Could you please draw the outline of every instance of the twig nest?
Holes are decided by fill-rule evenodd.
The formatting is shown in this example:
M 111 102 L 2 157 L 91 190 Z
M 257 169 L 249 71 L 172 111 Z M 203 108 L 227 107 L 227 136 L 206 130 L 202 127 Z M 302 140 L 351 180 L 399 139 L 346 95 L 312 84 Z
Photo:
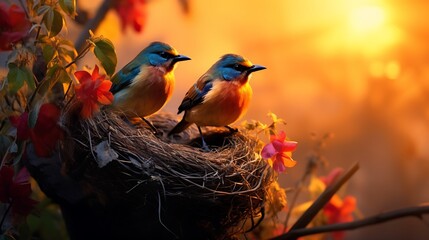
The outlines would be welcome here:
M 89 192 L 97 196 L 98 203 L 107 208 L 112 207 L 131 214 L 134 224 L 141 226 L 139 233 L 144 237 L 195 239 L 228 239 L 253 227 L 261 216 L 270 186 L 274 180 L 272 169 L 255 151 L 257 141 L 238 132 L 233 134 L 228 130 L 220 130 L 212 127 L 205 132 L 206 140 L 212 151 L 205 152 L 199 147 L 200 139 L 195 126 L 168 139 L 167 132 L 177 123 L 176 117 L 171 114 L 162 113 L 154 116 L 149 119 L 159 131 L 156 135 L 142 122 L 135 124 L 106 109 L 92 119 L 71 121 L 67 123 L 70 134 L 68 149 L 73 145 L 73 150 L 65 160 L 66 172 L 83 183 Z

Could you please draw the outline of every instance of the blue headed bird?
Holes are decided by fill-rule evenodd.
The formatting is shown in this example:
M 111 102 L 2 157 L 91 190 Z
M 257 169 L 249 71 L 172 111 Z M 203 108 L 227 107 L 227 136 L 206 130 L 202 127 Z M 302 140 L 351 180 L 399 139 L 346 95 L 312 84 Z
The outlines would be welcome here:
M 181 55 L 171 46 L 165 43 L 159 42 L 153 42 L 139 53 L 136 57 L 113 76 L 111 80 L 113 84 L 110 90 L 114 95 L 113 108 L 131 118 L 138 117 L 142 119 L 156 132 L 154 126 L 144 118 L 154 113 L 162 108 L 171 97 L 175 83 L 174 70 L 176 62 L 190 60 L 187 56 Z
M 203 149 L 208 150 L 208 147 L 204 140 L 201 129 L 202 126 L 224 126 L 232 130 L 228 125 L 239 119 L 246 111 L 252 96 L 252 90 L 249 82 L 250 74 L 253 72 L 266 69 L 264 66 L 252 64 L 250 61 L 239 55 L 233 54 L 226 54 L 219 60 L 204 74 L 199 79 L 188 91 L 178 109 L 178 114 L 184 111 L 184 115 L 181 121 L 167 134 L 170 135 L 181 132 L 195 122 L 201 135 Z

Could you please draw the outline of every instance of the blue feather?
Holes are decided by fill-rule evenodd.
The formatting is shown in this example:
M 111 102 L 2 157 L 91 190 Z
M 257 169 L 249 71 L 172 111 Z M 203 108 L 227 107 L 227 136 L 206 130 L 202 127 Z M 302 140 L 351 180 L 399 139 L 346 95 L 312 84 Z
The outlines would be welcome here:
M 187 98 L 185 98 L 179 107 L 178 112 L 178 114 L 185 110 L 187 110 L 199 104 L 204 100 L 204 96 L 212 89 L 213 85 L 212 81 L 207 81 L 209 82 L 206 82 L 203 88 L 203 89 L 200 90 L 197 85 L 198 84 L 194 84 L 194 89 L 195 97 Z
M 128 73 L 124 73 L 121 71 L 118 72 L 116 77 L 119 79 L 119 83 L 117 84 L 113 84 L 110 91 L 114 94 L 125 88 L 131 84 L 135 78 L 141 71 L 140 65 L 130 70 Z

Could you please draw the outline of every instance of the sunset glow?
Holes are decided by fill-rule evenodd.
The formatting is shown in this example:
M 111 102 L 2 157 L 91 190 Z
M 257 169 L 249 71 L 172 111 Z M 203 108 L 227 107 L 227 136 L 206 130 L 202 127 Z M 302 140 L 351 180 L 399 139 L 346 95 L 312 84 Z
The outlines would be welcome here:
M 345 34 L 345 41 L 348 51 L 357 52 L 371 58 L 377 56 L 381 56 L 385 54 L 400 43 L 403 34 L 396 25 L 393 19 L 393 14 L 394 12 L 392 7 L 388 5 L 374 5 L 369 4 L 365 5 L 354 5 L 348 6 L 347 12 L 348 12 L 346 21 L 340 34 Z
M 386 0 L 282 0 L 272 1 L 224 0 L 210 1 L 176 0 L 0 0 L 0 37 L 0 240 L 20 238 L 45 240 L 56 239 L 271 239 L 302 238 L 315 240 L 408 239 L 429 239 L 429 24 L 427 20 L 429 0 L 392 1 Z M 417 221 L 404 218 L 418 215 Z
M 352 10 L 349 16 L 349 21 L 350 29 L 353 33 L 358 34 L 365 34 L 373 32 L 378 30 L 383 27 L 386 22 L 386 14 L 384 9 L 378 6 L 362 6 L 356 8 Z

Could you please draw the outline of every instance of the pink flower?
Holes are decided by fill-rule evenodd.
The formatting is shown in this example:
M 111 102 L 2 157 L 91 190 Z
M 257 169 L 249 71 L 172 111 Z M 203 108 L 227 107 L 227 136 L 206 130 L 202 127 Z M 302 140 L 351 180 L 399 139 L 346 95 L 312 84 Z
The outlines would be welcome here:
M 141 32 L 146 22 L 147 15 L 146 10 L 146 0 L 116 0 L 114 7 L 118 14 L 121 20 L 122 24 L 122 31 L 129 25 L 133 26 L 134 30 L 137 32 Z
M 271 135 L 270 139 L 270 143 L 264 146 L 262 150 L 261 154 L 264 159 L 271 159 L 270 163 L 273 167 L 275 171 L 279 172 L 283 172 L 286 170 L 286 166 L 290 168 L 296 166 L 296 161 L 293 160 L 291 156 L 291 152 L 295 150 L 297 146 L 297 142 L 293 141 L 285 141 L 286 135 L 284 131 L 277 135 Z
M 9 7 L 2 1 L 0 4 L 0 50 L 12 50 L 12 44 L 17 42 L 23 39 L 27 35 L 29 30 L 31 27 L 31 23 L 26 17 L 25 12 L 21 8 L 14 4 Z
M 342 168 L 338 167 L 331 170 L 331 172 L 326 176 L 324 176 L 320 177 L 320 180 L 327 186 L 333 183 L 344 171 Z

